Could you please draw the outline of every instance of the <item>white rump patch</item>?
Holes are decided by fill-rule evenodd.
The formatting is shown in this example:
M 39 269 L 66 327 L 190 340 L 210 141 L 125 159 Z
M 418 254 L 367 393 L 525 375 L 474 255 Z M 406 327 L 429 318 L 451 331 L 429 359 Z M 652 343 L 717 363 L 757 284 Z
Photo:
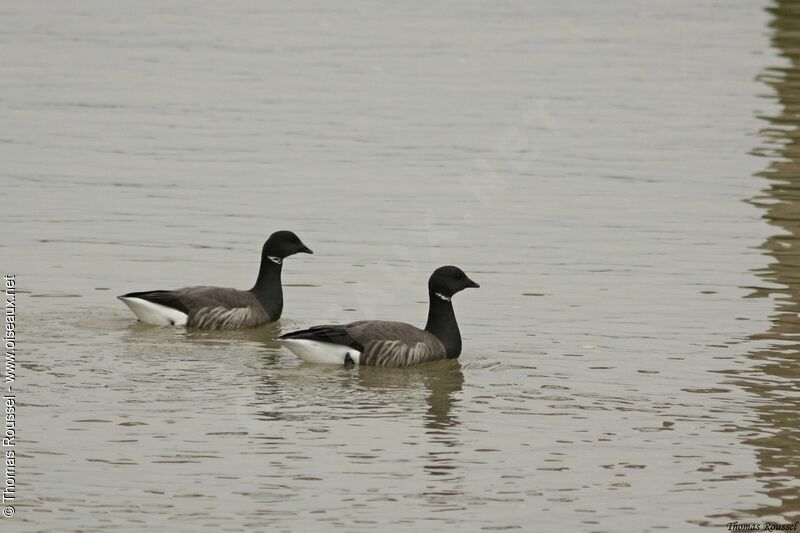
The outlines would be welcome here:
M 347 346 L 336 344 L 304 339 L 277 339 L 287 348 L 303 361 L 311 363 L 322 364 L 333 364 L 344 365 L 347 354 L 358 365 L 361 353 L 353 348 Z
M 120 296 L 119 299 L 123 301 L 140 320 L 147 323 L 160 326 L 167 326 L 171 325 L 186 326 L 188 315 L 176 309 L 139 298 L 127 297 Z

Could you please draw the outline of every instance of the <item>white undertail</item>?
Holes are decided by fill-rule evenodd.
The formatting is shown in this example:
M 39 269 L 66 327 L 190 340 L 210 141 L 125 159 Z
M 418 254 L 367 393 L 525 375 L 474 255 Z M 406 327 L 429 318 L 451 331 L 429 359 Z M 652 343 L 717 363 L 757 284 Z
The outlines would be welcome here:
M 361 352 L 348 346 L 311 340 L 305 339 L 279 339 L 279 341 L 299 358 L 305 362 L 321 364 L 334 364 L 343 365 L 348 354 L 353 362 L 358 365 Z
M 147 323 L 155 325 L 164 326 L 172 325 L 185 326 L 187 321 L 188 315 L 176 309 L 139 298 L 119 296 L 119 299 L 123 301 L 140 320 Z

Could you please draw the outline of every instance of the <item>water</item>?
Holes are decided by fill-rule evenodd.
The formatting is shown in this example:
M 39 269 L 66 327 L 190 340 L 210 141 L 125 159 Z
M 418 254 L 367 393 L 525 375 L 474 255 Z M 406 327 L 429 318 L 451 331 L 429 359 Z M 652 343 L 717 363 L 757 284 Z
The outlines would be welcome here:
M 605 531 L 721 529 L 729 521 L 795 520 L 800 514 L 798 400 L 798 215 L 798 7 L 785 2 L 643 2 L 587 2 L 293 3 L 289 2 L 185 3 L 7 3 L 0 8 L 5 29 L 0 37 L 3 266 L 20 280 L 18 499 L 10 530 L 322 531 L 535 529 Z M 441 264 L 457 264 L 482 286 L 455 298 L 465 346 L 461 359 L 408 370 L 345 369 L 302 365 L 272 340 L 279 332 L 313 324 L 375 318 L 425 323 L 427 275 Z M 285 316 L 278 324 L 253 331 L 210 333 L 139 326 L 115 294 L 200 283 L 248 288 L 256 275 L 259 247 L 269 232 L 285 228 L 297 232 L 316 254 L 290 258 L 284 267 Z

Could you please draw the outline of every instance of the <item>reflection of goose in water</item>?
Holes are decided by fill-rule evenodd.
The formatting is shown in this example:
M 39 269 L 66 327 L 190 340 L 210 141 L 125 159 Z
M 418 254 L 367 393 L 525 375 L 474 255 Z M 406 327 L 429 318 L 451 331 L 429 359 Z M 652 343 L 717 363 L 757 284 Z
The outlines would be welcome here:
M 424 471 L 432 475 L 452 475 L 456 467 L 453 463 L 459 444 L 457 432 L 460 425 L 457 409 L 464 380 L 460 364 L 457 360 L 446 360 L 410 369 L 392 369 L 358 366 L 350 369 L 308 365 L 274 371 L 264 368 L 252 407 L 256 417 L 263 422 L 295 422 L 324 428 L 332 420 L 354 420 L 354 426 L 368 426 L 371 418 L 404 425 L 405 434 L 419 428 L 420 448 Z
M 762 154 L 772 159 L 768 168 L 758 175 L 771 181 L 763 193 L 751 202 L 765 210 L 764 218 L 779 230 L 761 245 L 772 261 L 769 267 L 756 271 L 771 288 L 758 289 L 753 296 L 773 297 L 776 303 L 776 313 L 771 317 L 772 325 L 768 331 L 752 338 L 764 346 L 748 355 L 758 363 L 736 382 L 745 390 L 765 400 L 755 403 L 753 409 L 758 416 L 745 442 L 755 447 L 759 470 L 755 475 L 763 484 L 765 492 L 775 504 L 747 511 L 756 516 L 789 516 L 800 512 L 798 494 L 800 474 L 800 425 L 798 421 L 800 398 L 796 393 L 800 370 L 800 343 L 797 338 L 800 327 L 800 278 L 797 265 L 800 254 L 800 138 L 797 133 L 800 128 L 800 99 L 797 92 L 800 79 L 800 5 L 794 0 L 776 0 L 774 7 L 765 8 L 772 14 L 772 44 L 785 59 L 788 66 L 768 68 L 762 76 L 763 81 L 773 88 L 783 111 L 778 116 L 768 117 L 771 127 L 762 131 L 763 142 Z
M 273 352 L 278 354 L 279 345 L 273 340 L 280 332 L 280 322 L 268 324 L 260 328 L 231 330 L 205 330 L 193 328 L 154 328 L 150 325 L 140 322 L 126 324 L 122 332 L 120 339 L 126 346 L 142 357 L 149 357 L 155 360 L 175 358 L 176 349 L 185 357 L 188 352 L 195 359 L 218 359 L 223 358 L 232 359 L 229 354 L 233 351 L 237 353 L 248 350 L 258 353 L 265 344 L 274 346 Z
M 259 417 L 267 420 L 286 419 L 334 419 L 398 417 L 419 419 L 420 414 L 424 414 L 426 427 L 444 428 L 451 424 L 450 408 L 459 401 L 452 396 L 461 389 L 464 380 L 458 360 L 445 360 L 420 367 L 405 369 L 382 369 L 358 366 L 348 369 L 341 367 L 334 369 L 325 366 L 305 365 L 289 368 L 262 367 L 261 386 L 256 389 L 256 404 L 267 409 L 259 412 Z M 269 352 L 274 353 L 273 342 L 268 342 Z

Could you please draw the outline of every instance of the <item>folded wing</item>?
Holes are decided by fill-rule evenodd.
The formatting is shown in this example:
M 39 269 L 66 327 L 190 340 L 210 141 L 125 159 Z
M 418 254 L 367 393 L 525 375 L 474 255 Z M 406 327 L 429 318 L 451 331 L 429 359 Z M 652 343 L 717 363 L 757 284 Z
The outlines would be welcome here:
M 228 288 L 197 286 L 168 291 L 161 290 L 131 293 L 122 296 L 123 299 L 139 299 L 180 311 L 187 315 L 186 326 L 207 329 L 230 329 L 254 327 L 268 322 L 269 318 L 253 294 L 249 292 Z

